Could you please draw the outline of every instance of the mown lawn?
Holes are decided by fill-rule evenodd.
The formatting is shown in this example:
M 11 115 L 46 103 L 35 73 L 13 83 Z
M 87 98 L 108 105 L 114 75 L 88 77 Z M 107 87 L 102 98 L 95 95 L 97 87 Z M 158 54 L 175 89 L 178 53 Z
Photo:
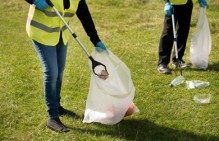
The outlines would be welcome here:
M 47 116 L 43 93 L 43 75 L 38 57 L 25 31 L 25 27 L 28 10 L 28 4 L 23 1 L 12 0 L 10 1 L 0 0 L 0 17 L 1 21 L 0 32 L 0 61 L 0 125 L 1 131 L 0 136 L 0 140 L 14 140 L 19 141 L 23 140 L 27 141 L 32 140 L 36 141 L 55 140 L 59 141 L 78 140 L 125 140 L 148 141 L 219 141 L 219 61 L 218 57 L 219 49 L 219 0 L 208 0 L 209 6 L 207 10 L 207 15 L 211 31 L 212 41 L 212 49 L 209 58 L 209 68 L 205 71 L 192 68 L 183 70 L 183 76 L 188 80 L 201 80 L 210 82 L 210 87 L 188 90 L 184 84 L 170 89 L 168 85 L 175 75 L 164 75 L 157 72 L 158 47 L 159 39 L 161 33 L 163 20 L 163 3 L 159 1 L 149 0 L 139 0 L 135 1 L 127 0 L 87 0 L 91 12 L 98 32 L 101 39 L 112 52 L 127 64 L 131 71 L 133 80 L 136 90 L 134 102 L 141 112 L 126 118 L 118 124 L 111 126 L 96 124 L 83 124 L 81 118 L 64 116 L 60 119 L 71 129 L 70 133 L 63 134 L 56 133 L 46 128 Z M 73 38 L 69 43 L 69 47 L 62 91 L 62 105 L 67 108 L 75 112 L 82 117 L 84 113 L 86 100 L 90 81 L 90 70 L 88 66 L 88 60 L 81 48 Z M 76 16 L 71 23 L 73 29 L 90 52 L 94 49 Z M 195 31 L 198 11 L 198 5 L 195 5 L 193 13 L 191 28 L 184 59 L 189 63 L 189 49 L 191 41 L 191 34 Z M 208 93 L 212 95 L 211 103 L 204 105 L 197 104 L 193 100 L 194 95 Z

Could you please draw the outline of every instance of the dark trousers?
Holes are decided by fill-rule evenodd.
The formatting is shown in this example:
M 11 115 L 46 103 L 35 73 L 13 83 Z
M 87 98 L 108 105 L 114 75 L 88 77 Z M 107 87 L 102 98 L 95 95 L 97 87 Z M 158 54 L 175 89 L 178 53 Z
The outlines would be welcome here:
M 175 24 L 176 30 L 177 43 L 178 53 L 178 59 L 181 60 L 182 60 L 186 46 L 186 44 L 189 32 L 193 5 L 191 1 L 192 0 L 188 0 L 188 1 L 186 4 L 182 5 L 173 5 L 174 9 Z M 172 50 L 173 46 L 174 36 L 173 38 L 173 33 L 172 20 L 171 16 L 165 16 L 164 20 L 164 24 L 162 34 L 160 38 L 159 49 L 159 56 L 158 65 L 162 63 L 166 64 L 167 65 L 169 64 Z M 175 55 L 175 51 L 174 50 L 172 57 L 172 58 L 173 63 L 176 59 Z

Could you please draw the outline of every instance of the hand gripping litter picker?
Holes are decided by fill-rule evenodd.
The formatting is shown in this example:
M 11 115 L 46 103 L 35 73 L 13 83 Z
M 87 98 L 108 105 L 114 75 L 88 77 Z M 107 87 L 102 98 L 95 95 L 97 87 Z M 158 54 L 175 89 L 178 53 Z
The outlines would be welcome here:
M 174 43 L 175 55 L 176 59 L 175 70 L 174 68 L 175 75 L 177 75 L 176 70 L 179 66 L 180 69 L 180 75 L 182 75 L 182 70 L 180 62 L 178 56 L 177 40 L 176 34 L 175 21 L 175 20 L 173 12 L 174 14 L 174 9 L 172 12 L 172 25 L 173 29 Z
M 105 65 L 93 59 L 93 58 L 89 53 L 85 47 L 74 32 L 68 24 L 61 15 L 53 4 L 50 0 L 46 0 L 47 2 L 53 9 L 60 18 L 65 25 L 71 33 L 72 35 L 76 40 L 82 48 L 92 63 L 92 69 L 94 74 L 101 78 L 101 74 L 97 74 L 95 71 L 95 67 L 99 66 L 99 65 L 103 66 L 107 74 L 108 74 L 107 70 Z

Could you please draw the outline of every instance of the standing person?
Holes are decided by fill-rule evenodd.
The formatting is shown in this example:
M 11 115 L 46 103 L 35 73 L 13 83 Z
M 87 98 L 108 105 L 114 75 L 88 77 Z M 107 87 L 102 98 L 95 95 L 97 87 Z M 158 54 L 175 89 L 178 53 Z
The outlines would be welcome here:
M 39 57 L 41 62 L 44 75 L 44 91 L 45 101 L 49 118 L 47 123 L 47 127 L 57 132 L 66 132 L 70 131 L 60 120 L 59 116 L 63 115 L 70 114 L 71 111 L 65 109 L 61 106 L 60 101 L 61 97 L 60 95 L 62 83 L 63 73 L 65 67 L 68 41 L 71 35 L 67 28 L 56 14 L 54 10 L 49 6 L 46 0 L 26 0 L 30 5 L 26 27 L 28 35 L 32 40 L 33 45 Z M 105 45 L 101 41 L 98 36 L 96 29 L 85 0 L 50 0 L 68 23 L 70 19 L 75 13 L 80 20 L 85 30 L 91 41 L 94 45 L 98 51 L 102 51 L 106 49 Z
M 173 64 L 176 65 L 180 65 L 181 68 L 185 68 L 190 66 L 188 64 L 184 62 L 183 58 L 186 46 L 187 38 L 189 33 L 190 27 L 191 17 L 192 13 L 193 5 L 197 0 L 164 0 L 165 4 L 164 10 L 165 14 L 163 30 L 160 38 L 159 49 L 158 72 L 166 74 L 172 73 L 168 66 L 170 59 L 174 39 L 173 35 L 172 20 L 171 15 L 174 14 L 175 21 L 176 27 L 177 44 L 178 50 L 178 54 L 179 64 L 177 64 L 176 59 L 175 52 L 173 52 L 172 59 Z M 204 7 L 208 6 L 206 0 L 198 0 L 200 6 Z

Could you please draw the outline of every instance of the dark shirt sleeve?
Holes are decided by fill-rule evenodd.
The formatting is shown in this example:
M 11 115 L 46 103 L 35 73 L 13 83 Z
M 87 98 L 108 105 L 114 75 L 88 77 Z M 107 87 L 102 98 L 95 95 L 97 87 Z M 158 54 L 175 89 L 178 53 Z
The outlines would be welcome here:
M 33 0 L 24 0 L 30 4 L 33 4 Z
M 98 36 L 97 32 L 95 28 L 95 26 L 90 13 L 87 5 L 85 1 L 86 0 L 81 0 L 79 3 L 77 13 L 76 11 L 77 16 L 81 22 L 87 34 L 90 38 L 91 41 L 94 45 L 95 46 L 100 40 Z

